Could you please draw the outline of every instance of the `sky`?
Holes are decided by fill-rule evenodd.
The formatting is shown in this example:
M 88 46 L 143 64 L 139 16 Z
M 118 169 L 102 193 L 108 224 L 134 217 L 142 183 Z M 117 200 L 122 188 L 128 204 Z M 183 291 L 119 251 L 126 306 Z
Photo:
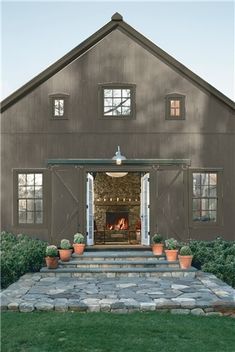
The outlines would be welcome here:
M 44 1 L 17 1 L 3 0 L 1 4 L 1 90 L 1 99 L 5 98 L 83 41 L 105 24 L 110 21 L 112 15 L 116 12 L 121 13 L 125 21 L 165 51 L 231 99 L 235 100 L 235 74 L 234 31 L 235 5 L 234 1 L 156 1 L 82 1 Z

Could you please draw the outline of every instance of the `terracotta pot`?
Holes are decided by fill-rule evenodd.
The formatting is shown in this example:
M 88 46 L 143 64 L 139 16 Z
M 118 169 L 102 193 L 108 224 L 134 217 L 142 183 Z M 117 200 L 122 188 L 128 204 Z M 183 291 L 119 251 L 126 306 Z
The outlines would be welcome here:
M 153 244 L 152 247 L 152 251 L 154 255 L 162 255 L 163 251 L 164 244 L 160 243 L 155 243 L 157 244 Z
M 84 251 L 85 247 L 85 244 L 78 243 L 74 243 L 73 246 L 75 254 L 77 254 L 82 255 Z
M 167 261 L 175 261 L 177 260 L 178 250 L 165 250 L 166 257 Z
M 193 257 L 192 255 L 190 256 L 180 256 L 179 254 L 179 261 L 181 269 L 187 269 L 191 267 Z
M 65 262 L 70 260 L 72 253 L 72 249 L 59 249 L 60 260 L 61 259 L 62 261 L 66 261 Z
M 56 269 L 58 266 L 58 259 L 60 258 L 56 257 L 50 257 L 49 256 L 45 257 L 45 258 L 48 270 L 49 269 Z

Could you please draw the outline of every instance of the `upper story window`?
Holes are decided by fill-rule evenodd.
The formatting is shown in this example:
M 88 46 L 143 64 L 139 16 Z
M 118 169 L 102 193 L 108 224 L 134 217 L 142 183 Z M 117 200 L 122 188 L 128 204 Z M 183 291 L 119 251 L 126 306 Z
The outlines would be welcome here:
M 166 96 L 166 119 L 171 120 L 178 120 L 185 119 L 185 96 L 178 94 L 170 94 Z
M 55 120 L 59 120 L 68 119 L 68 95 L 64 94 L 54 94 L 50 95 L 50 118 Z
M 220 174 L 219 172 L 211 171 L 202 171 L 198 171 L 192 172 L 192 201 L 191 205 L 192 215 L 192 223 L 197 224 L 218 224 L 221 212 L 220 210 L 221 206 L 221 195 Z
M 128 119 L 134 117 L 135 109 L 135 86 L 127 84 L 105 84 L 100 87 L 101 93 L 99 97 L 101 101 L 101 118 L 113 119 L 117 118 L 120 119 Z
M 65 109 L 64 111 L 65 103 L 65 102 L 63 98 L 54 98 L 53 107 L 53 115 L 55 118 L 58 117 L 63 117 L 64 115 Z

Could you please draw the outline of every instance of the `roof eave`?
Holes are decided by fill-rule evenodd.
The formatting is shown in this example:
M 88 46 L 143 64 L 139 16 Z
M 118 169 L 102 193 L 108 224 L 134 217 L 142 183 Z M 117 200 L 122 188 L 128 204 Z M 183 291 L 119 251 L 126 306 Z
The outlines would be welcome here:
M 1 102 L 1 112 L 5 111 L 8 108 L 23 97 L 28 93 L 51 77 L 69 64 L 77 58 L 88 50 L 99 41 L 103 39 L 106 35 L 113 31 L 118 25 L 118 22 L 110 21 L 96 32 L 73 49 L 68 53 L 47 68 L 28 82 L 21 87 L 6 98 Z
M 203 88 L 208 91 L 219 99 L 233 109 L 235 109 L 235 102 L 222 93 L 203 79 L 174 58 L 143 35 L 128 24 L 124 22 L 120 22 L 120 27 L 121 27 L 139 42 L 148 48 L 152 53 L 156 55 L 160 58 L 166 63 L 174 67 L 178 70 L 185 76 L 190 79 Z

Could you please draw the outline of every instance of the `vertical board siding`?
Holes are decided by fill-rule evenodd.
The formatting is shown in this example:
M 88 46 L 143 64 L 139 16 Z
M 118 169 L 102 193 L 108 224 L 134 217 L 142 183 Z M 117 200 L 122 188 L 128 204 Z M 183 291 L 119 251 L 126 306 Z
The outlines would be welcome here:
M 217 99 L 145 49 L 136 42 L 119 30 L 114 30 L 84 54 L 2 113 L 2 137 L 1 141 L 2 173 L 2 229 L 12 229 L 13 189 L 12 169 L 17 168 L 37 168 L 46 167 L 46 160 L 54 158 L 112 158 L 118 144 L 127 158 L 191 158 L 192 168 L 205 167 L 223 167 L 224 225 L 219 228 L 190 229 L 192 237 L 209 239 L 222 234 L 228 239 L 233 239 L 234 235 L 232 230 L 235 226 L 234 208 L 235 198 L 234 180 L 235 176 L 234 156 L 235 144 L 235 119 L 234 112 Z M 99 120 L 98 101 L 98 88 L 100 83 L 130 83 L 136 85 L 136 118 L 132 120 Z M 73 206 L 73 202 L 60 184 L 55 180 L 52 204 L 55 210 L 54 215 L 53 235 L 59 240 L 64 235 L 70 236 L 76 229 L 85 227 L 84 206 L 84 170 L 71 168 L 65 175 L 68 183 L 80 195 L 79 217 L 73 220 L 67 234 L 60 234 L 60 229 Z M 187 238 L 184 226 L 185 214 L 183 205 L 183 175 L 179 179 L 162 203 L 156 205 L 168 212 L 169 224 L 179 234 Z M 165 96 L 171 93 L 185 94 L 186 110 L 186 119 L 179 121 L 165 120 Z M 68 120 L 57 121 L 50 118 L 49 94 L 67 93 L 69 101 Z M 165 187 L 169 181 L 170 174 L 166 175 L 162 171 L 158 179 L 153 181 L 159 190 Z M 51 228 L 36 230 L 34 233 L 44 239 L 49 238 Z M 161 218 L 158 223 L 160 231 L 172 233 Z M 156 228 L 156 221 L 151 217 L 151 230 Z M 19 231 L 28 230 L 14 228 L 15 232 Z

